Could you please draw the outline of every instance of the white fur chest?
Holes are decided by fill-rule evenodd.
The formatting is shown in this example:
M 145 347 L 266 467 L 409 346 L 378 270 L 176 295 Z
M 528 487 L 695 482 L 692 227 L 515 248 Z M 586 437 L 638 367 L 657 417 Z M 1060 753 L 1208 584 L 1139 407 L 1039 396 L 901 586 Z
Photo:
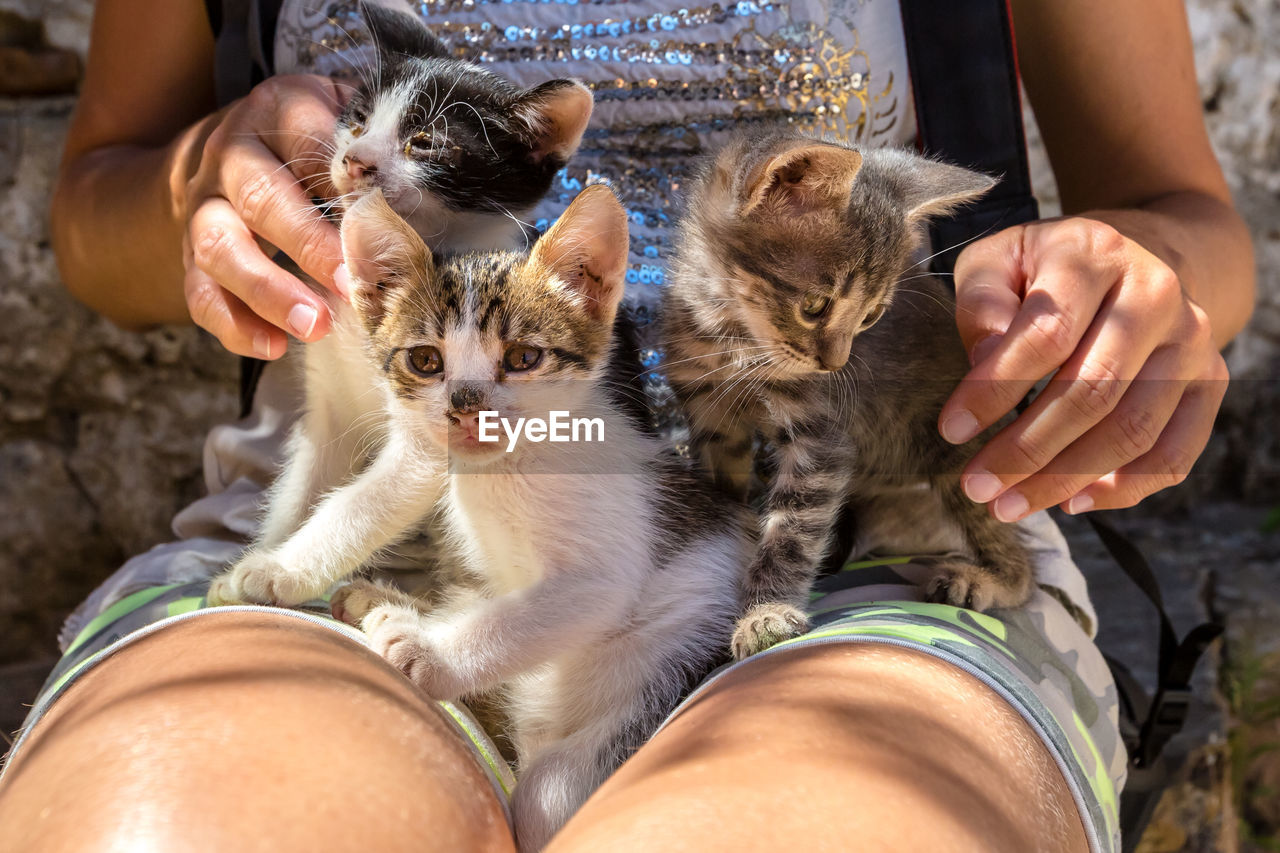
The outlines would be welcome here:
M 458 543 L 476 572 L 481 573 L 497 594 L 527 587 L 552 574 L 567 571 L 597 571 L 605 563 L 629 576 L 643 576 L 650 567 L 652 493 L 643 477 L 624 474 L 567 473 L 522 473 L 499 465 L 482 473 L 453 473 L 446 511 Z
M 472 568 L 481 574 L 497 595 L 527 587 L 544 578 L 546 569 L 537 533 L 546 520 L 538 507 L 542 491 L 529 482 L 530 478 L 501 472 L 454 473 L 451 478 L 447 516 Z

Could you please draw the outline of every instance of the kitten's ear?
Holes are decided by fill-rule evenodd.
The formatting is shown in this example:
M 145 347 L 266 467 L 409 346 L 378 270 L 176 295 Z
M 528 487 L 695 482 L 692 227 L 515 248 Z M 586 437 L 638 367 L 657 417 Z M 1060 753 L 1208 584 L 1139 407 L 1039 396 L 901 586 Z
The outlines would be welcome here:
M 739 215 L 746 216 L 763 207 L 774 213 L 801 214 L 819 210 L 835 209 L 842 212 L 847 208 L 854 180 L 862 166 L 863 156 L 857 151 L 837 145 L 815 143 L 795 147 L 776 155 L 747 179 L 744 202 Z
M 374 43 L 380 55 L 403 55 L 424 58 L 438 57 L 447 59 L 451 54 L 447 46 L 441 41 L 416 17 L 389 9 L 370 2 L 359 2 L 360 13 L 367 24 Z
M 533 159 L 537 164 L 549 160 L 558 168 L 568 162 L 578 147 L 591 115 L 594 103 L 592 94 L 583 84 L 575 80 L 559 79 L 536 86 L 522 96 L 516 107 L 517 113 L 528 127 L 533 141 Z
M 625 287 L 625 276 L 629 247 L 628 224 L 625 210 L 609 188 L 599 184 L 589 186 L 580 193 L 551 228 L 534 246 L 527 265 L 553 272 L 565 288 L 584 296 L 587 312 L 605 328 L 610 328 Z
M 912 156 L 909 165 L 905 166 L 900 177 L 904 207 L 910 222 L 946 215 L 962 205 L 981 197 L 998 183 L 998 179 L 984 174 L 960 167 L 919 157 Z
M 344 260 L 352 281 L 352 302 L 365 321 L 377 324 L 386 313 L 390 297 L 414 280 L 431 274 L 433 264 L 431 252 L 422 239 L 385 201 L 379 189 L 366 194 L 344 213 L 341 228 L 341 236 Z

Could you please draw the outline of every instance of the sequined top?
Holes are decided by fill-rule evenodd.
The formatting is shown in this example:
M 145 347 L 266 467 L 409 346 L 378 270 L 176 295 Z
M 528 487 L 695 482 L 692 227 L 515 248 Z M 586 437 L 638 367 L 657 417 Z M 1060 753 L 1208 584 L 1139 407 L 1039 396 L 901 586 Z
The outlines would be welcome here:
M 526 87 L 557 77 L 576 77 L 594 91 L 596 108 L 579 154 L 556 180 L 547 199 L 533 212 L 534 224 L 543 231 L 587 183 L 609 183 L 630 213 L 632 248 L 627 291 L 642 312 L 664 280 L 664 260 L 681 190 L 699 153 L 713 149 L 728 131 L 745 126 L 786 124 L 866 145 L 911 143 L 916 131 L 899 6 L 895 0 L 724 0 L 694 7 L 669 0 L 379 0 L 380 4 L 414 13 L 459 53 Z M 349 78 L 369 60 L 368 35 L 354 0 L 285 0 L 278 24 L 275 48 L 276 73 L 316 73 Z

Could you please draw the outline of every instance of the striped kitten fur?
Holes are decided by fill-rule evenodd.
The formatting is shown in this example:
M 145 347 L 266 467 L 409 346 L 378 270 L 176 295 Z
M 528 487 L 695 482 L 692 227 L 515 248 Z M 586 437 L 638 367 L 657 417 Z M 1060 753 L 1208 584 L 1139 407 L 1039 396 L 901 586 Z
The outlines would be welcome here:
M 366 313 L 374 357 L 391 398 L 392 422 L 405 443 L 447 460 L 450 474 L 440 507 L 449 542 L 477 583 L 447 604 L 424 614 L 421 604 L 368 582 L 357 582 L 339 593 L 335 610 L 360 623 L 376 649 L 433 697 L 453 700 L 503 686 L 519 764 L 512 808 L 520 850 L 538 850 L 610 773 L 653 732 L 688 690 L 722 661 L 740 608 L 740 575 L 752 552 L 749 515 L 637 426 L 612 393 L 608 378 L 614 316 L 623 292 L 628 243 L 626 213 L 607 187 L 593 185 L 582 192 L 529 254 L 497 253 L 432 257 L 420 239 L 373 196 L 347 214 L 343 234 L 362 263 L 356 278 L 381 307 Z M 571 443 L 481 443 L 478 412 L 495 411 L 505 418 L 546 417 L 553 409 L 602 421 L 601 440 Z
M 692 189 L 663 306 L 666 371 L 689 417 L 692 443 L 722 486 L 740 496 L 749 491 L 758 436 L 765 438 L 775 472 L 764 496 L 759 545 L 746 577 L 746 609 L 733 638 L 733 654 L 739 659 L 808 629 L 803 607 L 819 563 L 830 548 L 841 507 L 851 501 L 861 552 L 946 554 L 928 559 L 935 572 L 926 590 L 931 600 L 980 609 L 1020 604 L 1030 593 L 1031 571 L 1015 528 L 1001 524 L 963 494 L 958 474 L 986 435 L 957 448 L 940 438 L 935 424 L 942 404 L 969 367 L 952 317 L 953 295 L 934 277 L 910 274 L 926 221 L 988 191 L 992 178 L 895 150 L 862 150 L 785 133 L 738 137 L 713 159 Z
M 530 209 L 547 191 L 554 174 L 575 152 L 592 110 L 592 94 L 580 83 L 562 78 L 525 91 L 477 65 L 456 59 L 416 18 L 371 4 L 360 4 L 378 53 L 338 120 L 329 175 L 344 206 L 375 191 L 435 247 L 452 250 L 510 248 L 526 244 L 522 226 L 512 215 Z M 379 303 L 368 298 L 354 307 L 317 287 L 334 317 L 330 335 L 287 356 L 304 375 L 305 397 L 302 415 L 292 430 L 281 471 L 270 488 L 261 527 L 251 549 L 210 587 L 213 603 L 253 602 L 294 605 L 313 599 L 419 528 L 443 486 L 445 464 L 442 455 L 396 442 L 378 369 L 368 360 L 366 322 Z

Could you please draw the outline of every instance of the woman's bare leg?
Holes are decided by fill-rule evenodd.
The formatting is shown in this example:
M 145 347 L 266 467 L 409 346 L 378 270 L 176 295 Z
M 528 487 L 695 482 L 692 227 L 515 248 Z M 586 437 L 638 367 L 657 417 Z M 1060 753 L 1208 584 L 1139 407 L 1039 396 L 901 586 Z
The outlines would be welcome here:
M 54 851 L 117 850 L 250 850 L 507 851 L 514 849 L 501 805 L 469 746 L 440 710 L 379 658 L 329 630 L 297 619 L 270 613 L 211 612 L 136 641 L 76 681 L 40 721 L 0 784 L 0 833 L 6 849 Z
M 766 657 L 725 677 L 633 756 L 587 803 L 548 847 L 548 853 L 615 851 L 937 851 L 1087 851 L 1083 826 L 1068 788 L 1050 754 L 1017 712 L 977 679 L 926 654 L 886 645 L 830 644 Z

